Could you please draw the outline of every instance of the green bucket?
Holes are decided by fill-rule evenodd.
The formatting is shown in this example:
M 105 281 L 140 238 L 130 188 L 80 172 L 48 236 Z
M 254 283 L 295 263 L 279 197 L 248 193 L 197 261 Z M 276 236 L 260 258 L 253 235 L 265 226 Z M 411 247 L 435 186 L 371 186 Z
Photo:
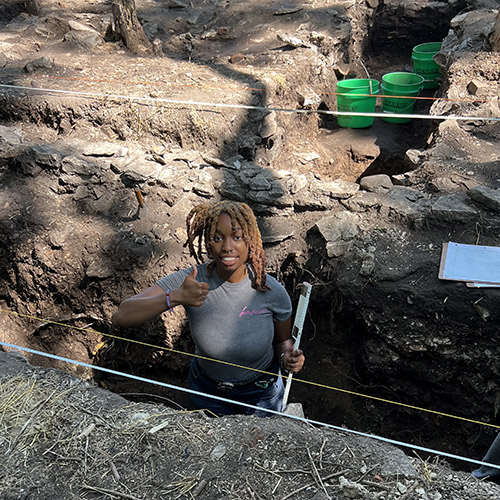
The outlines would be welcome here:
M 382 78 L 381 88 L 382 90 L 382 112 L 386 113 L 403 114 L 413 114 L 415 110 L 417 100 L 411 98 L 418 96 L 423 87 L 424 79 L 422 76 L 414 73 L 399 72 L 385 74 Z M 411 121 L 411 118 L 402 118 L 382 117 L 384 121 L 392 123 L 407 123 Z
M 376 105 L 376 97 L 379 92 L 379 81 L 370 79 L 349 79 L 337 82 L 337 105 L 338 111 L 345 112 L 370 113 L 374 113 Z M 366 128 L 372 125 L 374 120 L 373 116 L 342 115 L 338 115 L 338 126 L 346 128 Z
M 433 58 L 441 49 L 441 42 L 429 42 L 418 45 L 413 48 L 411 59 L 414 73 L 421 75 L 425 78 L 424 87 L 426 89 L 431 89 L 439 87 L 438 78 L 441 78 L 439 65 L 435 62 Z

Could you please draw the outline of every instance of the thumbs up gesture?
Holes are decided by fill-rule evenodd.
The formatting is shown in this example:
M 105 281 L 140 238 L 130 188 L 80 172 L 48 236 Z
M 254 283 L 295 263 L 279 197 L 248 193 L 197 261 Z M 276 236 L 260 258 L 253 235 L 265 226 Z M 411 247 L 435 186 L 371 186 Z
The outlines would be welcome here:
M 207 297 L 209 292 L 209 285 L 205 282 L 198 282 L 196 278 L 198 271 L 196 266 L 194 266 L 192 271 L 185 279 L 182 285 L 177 291 L 179 294 L 179 302 L 185 306 L 190 306 L 199 307 L 203 304 Z

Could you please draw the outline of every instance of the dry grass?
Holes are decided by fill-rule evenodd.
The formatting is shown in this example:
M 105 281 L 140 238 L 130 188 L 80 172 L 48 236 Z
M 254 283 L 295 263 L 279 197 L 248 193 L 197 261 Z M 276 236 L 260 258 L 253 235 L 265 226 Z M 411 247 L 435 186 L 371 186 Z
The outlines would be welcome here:
M 453 472 L 433 461 L 431 482 L 427 463 L 409 459 L 399 450 L 368 439 L 318 428 L 281 418 L 260 419 L 253 417 L 208 418 L 201 412 L 178 411 L 164 406 L 131 402 L 60 371 L 33 367 L 22 361 L 17 375 L 6 377 L 3 362 L 8 356 L 0 352 L 0 494 L 0 498 L 10 500 L 19 498 L 110 499 L 191 499 L 200 498 L 305 500 L 315 496 L 333 499 L 357 490 L 367 498 L 392 500 L 411 499 L 416 491 L 439 493 L 441 500 L 492 500 L 499 497 L 497 485 L 481 483 L 464 473 Z M 405 487 L 408 495 L 401 494 Z

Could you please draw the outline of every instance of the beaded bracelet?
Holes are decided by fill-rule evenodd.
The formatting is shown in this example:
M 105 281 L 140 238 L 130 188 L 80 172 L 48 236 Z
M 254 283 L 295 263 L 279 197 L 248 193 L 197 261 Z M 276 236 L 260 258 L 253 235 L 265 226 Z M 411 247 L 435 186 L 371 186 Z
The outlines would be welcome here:
M 174 309 L 173 308 L 170 301 L 170 296 L 171 290 L 167 288 L 166 295 L 167 311 L 171 311 L 170 312 Z

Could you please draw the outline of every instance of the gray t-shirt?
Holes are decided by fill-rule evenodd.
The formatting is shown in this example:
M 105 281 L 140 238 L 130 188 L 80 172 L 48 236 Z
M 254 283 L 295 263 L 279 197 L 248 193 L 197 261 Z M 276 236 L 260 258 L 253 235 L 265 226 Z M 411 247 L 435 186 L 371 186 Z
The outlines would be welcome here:
M 191 334 L 196 347 L 196 354 L 210 358 L 262 370 L 266 370 L 270 365 L 274 355 L 272 343 L 274 336 L 274 322 L 286 321 L 291 315 L 292 309 L 290 297 L 283 286 L 273 276 L 267 275 L 267 283 L 270 288 L 267 292 L 261 292 L 251 288 L 251 281 L 248 275 L 240 283 L 230 283 L 222 280 L 214 270 L 207 278 L 207 263 L 196 266 L 198 270 L 196 281 L 208 283 L 210 291 L 203 305 L 199 307 L 189 306 L 185 307 L 189 321 Z M 240 382 L 255 378 L 256 372 L 198 358 L 199 365 L 211 378 L 222 381 Z M 157 283 L 163 290 L 179 288 L 194 268 L 187 268 L 160 279 Z

